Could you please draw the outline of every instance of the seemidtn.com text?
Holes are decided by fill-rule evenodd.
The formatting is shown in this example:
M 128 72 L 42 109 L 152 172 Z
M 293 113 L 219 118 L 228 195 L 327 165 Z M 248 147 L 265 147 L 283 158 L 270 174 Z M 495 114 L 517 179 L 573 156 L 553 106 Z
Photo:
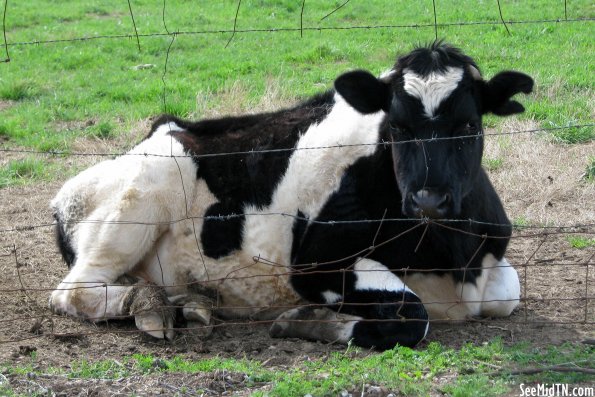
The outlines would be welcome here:
M 546 384 L 538 384 L 529 385 L 523 384 L 519 385 L 521 397 L 595 397 L 595 387 L 591 386 L 574 386 L 562 383 Z

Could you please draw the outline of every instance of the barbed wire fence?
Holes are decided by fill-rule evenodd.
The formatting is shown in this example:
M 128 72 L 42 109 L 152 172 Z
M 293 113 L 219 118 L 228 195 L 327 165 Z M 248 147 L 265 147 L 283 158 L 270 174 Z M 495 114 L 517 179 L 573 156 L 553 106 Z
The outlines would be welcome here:
M 590 250 L 570 257 L 560 256 L 555 245 L 548 247 L 553 241 L 574 234 L 595 236 L 595 224 L 585 223 L 568 226 L 556 225 L 540 226 L 516 225 L 510 241 L 527 249 L 522 261 L 514 264 L 522 279 L 521 306 L 513 317 L 502 319 L 474 319 L 470 321 L 498 324 L 554 325 L 558 324 L 590 326 L 595 325 L 595 317 L 592 302 L 595 298 L 592 287 L 594 275 L 592 269 L 595 253 Z M 129 34 L 103 35 L 14 42 L 7 41 L 7 16 L 10 2 L 4 0 L 3 28 L 5 63 L 11 62 L 10 48 L 17 46 L 35 46 L 69 42 L 91 42 L 97 40 L 136 40 L 138 51 L 142 51 L 140 38 L 167 37 L 171 38 L 164 60 L 162 103 L 163 109 L 167 108 L 167 79 L 170 50 L 177 37 L 183 35 L 230 35 L 225 48 L 240 34 L 290 32 L 303 33 L 307 31 L 395 29 L 433 29 L 437 40 L 441 28 L 464 26 L 502 25 L 510 35 L 511 27 L 522 24 L 591 23 L 595 18 L 569 18 L 567 1 L 563 1 L 563 17 L 552 19 L 520 20 L 506 19 L 506 12 L 497 0 L 500 21 L 466 21 L 441 23 L 436 8 L 436 1 L 432 0 L 433 24 L 345 26 L 304 26 L 303 18 L 306 1 L 302 0 L 299 25 L 294 28 L 238 29 L 237 23 L 242 1 L 238 0 L 232 29 L 180 31 L 171 31 L 166 24 L 166 0 L 162 5 L 163 32 L 140 34 L 137 29 L 133 3 L 128 0 L 127 4 L 134 32 Z M 0 257 L 6 263 L 11 263 L 16 275 L 14 284 L 0 290 L 0 296 L 21 295 L 23 305 L 31 305 L 29 313 L 0 319 L 1 328 L 8 330 L 7 337 L 0 339 L 0 345 L 47 337 L 64 338 L 106 333 L 135 334 L 142 332 L 132 327 L 126 328 L 99 327 L 69 332 L 63 316 L 51 313 L 40 296 L 46 296 L 57 288 L 52 285 L 33 285 L 21 275 L 23 249 L 15 244 L 1 248 Z M 353 255 L 354 264 L 342 270 L 343 275 L 355 272 L 355 263 L 383 245 L 417 229 L 439 227 L 473 235 L 464 229 L 464 225 L 482 222 L 471 220 L 362 219 L 355 221 L 320 221 L 303 218 L 294 214 L 269 212 L 237 213 L 221 216 L 195 216 L 187 212 L 185 216 L 165 224 L 148 222 L 142 220 L 119 223 L 152 226 L 171 226 L 178 223 L 189 222 L 194 226 L 196 222 L 254 217 L 282 217 L 289 222 L 300 221 L 331 224 L 354 223 L 376 224 L 379 232 L 383 224 L 391 222 L 416 222 L 415 226 L 383 241 L 376 241 L 377 233 L 367 249 Z M 45 151 L 16 148 L 1 148 L 0 152 L 33 154 L 40 156 L 97 157 L 101 159 L 117 156 L 170 157 L 177 163 L 178 159 L 188 157 L 196 159 L 218 157 L 226 158 L 278 154 L 290 155 L 299 150 L 341 150 L 354 145 L 336 145 L 332 146 L 222 152 L 188 156 L 162 155 L 149 153 Z M 187 287 L 221 285 L 230 280 L 239 281 L 250 279 L 286 279 L 298 270 L 290 271 L 286 264 L 276 262 L 265 257 L 255 256 L 252 261 L 230 271 L 225 277 L 203 280 L 190 280 L 186 283 L 161 287 Z M 226 320 L 216 319 L 212 324 L 188 326 L 182 323 L 174 327 L 179 331 L 207 328 L 223 328 L 232 325 L 271 324 L 273 320 L 248 317 L 244 319 Z M 257 313 L 268 309 L 283 310 L 299 307 L 336 306 L 339 302 L 328 305 L 277 301 L 274 296 L 266 306 L 226 307 L 224 309 L 247 310 Z M 502 133 L 485 134 L 486 138 L 507 135 L 532 134 L 567 129 L 593 128 L 595 124 L 586 123 L 559 127 L 526 129 Z M 0 235 L 17 234 L 38 229 L 52 229 L 54 224 L 48 221 L 0 229 Z M 561 293 L 559 289 L 544 290 L 540 283 L 551 274 L 558 276 L 569 273 L 568 280 L 554 280 L 568 290 Z M 387 269 L 401 274 L 409 272 L 435 272 L 459 270 L 463 272 L 474 270 L 469 263 L 458 269 L 436 267 L 431 269 Z M 71 290 L 97 288 L 106 292 L 110 286 L 122 285 L 90 281 L 74 285 Z M 425 302 L 424 305 L 458 305 L 462 303 L 485 303 L 490 301 L 465 302 L 458 299 L 453 301 Z M 309 274 L 326 274 L 322 263 L 302 265 L 309 267 Z M 270 273 L 250 272 L 251 267 L 264 264 L 271 269 Z M 321 21 L 349 5 L 347 0 L 322 17 Z M 12 324 L 29 321 L 32 327 L 25 330 L 15 330 Z M 221 302 L 217 294 L 209 308 L 216 312 Z M 198 252 L 203 266 L 207 267 L 194 229 Z M 94 220 L 84 219 L 76 223 L 110 223 L 101 219 Z M 170 304 L 162 309 L 184 309 L 183 305 Z M 394 145 L 394 143 L 379 142 L 355 145 Z M 187 209 L 189 201 L 179 171 Z M 495 236 L 475 235 L 484 242 Z M 562 309 L 551 315 L 546 312 L 556 306 Z M 368 319 L 360 321 L 408 321 L 401 319 L 395 320 Z M 377 305 L 377 303 L 349 303 L 349 305 Z M 340 320 L 292 320 L 299 322 Z M 455 136 L 447 139 L 464 139 L 469 137 Z M 86 320 L 101 320 L 106 317 L 102 316 Z M 140 288 L 155 288 L 155 285 L 145 285 Z M 335 258 L 339 262 L 349 258 Z M 449 320 L 456 324 L 460 320 Z

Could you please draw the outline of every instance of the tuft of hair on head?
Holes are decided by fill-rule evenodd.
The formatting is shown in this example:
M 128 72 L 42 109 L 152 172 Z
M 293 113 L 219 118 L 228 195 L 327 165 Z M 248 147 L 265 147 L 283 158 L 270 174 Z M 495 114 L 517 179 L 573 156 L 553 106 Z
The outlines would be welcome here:
M 450 67 L 466 68 L 470 66 L 474 68 L 479 72 L 479 68 L 473 59 L 462 52 L 459 48 L 447 43 L 446 44 L 442 38 L 425 45 L 420 45 L 406 55 L 399 57 L 395 65 L 395 70 L 400 70 L 409 69 L 422 76 L 426 76 L 434 72 L 444 72 Z

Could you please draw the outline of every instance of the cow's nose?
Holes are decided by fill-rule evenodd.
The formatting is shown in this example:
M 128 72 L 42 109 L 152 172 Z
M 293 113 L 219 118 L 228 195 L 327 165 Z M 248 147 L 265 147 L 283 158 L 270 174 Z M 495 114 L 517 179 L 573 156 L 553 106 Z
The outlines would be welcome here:
M 416 216 L 422 217 L 435 218 L 433 219 L 444 217 L 448 210 L 448 207 L 451 201 L 451 195 L 448 193 L 441 193 L 435 190 L 429 189 L 422 189 L 411 195 L 412 204 L 413 210 Z

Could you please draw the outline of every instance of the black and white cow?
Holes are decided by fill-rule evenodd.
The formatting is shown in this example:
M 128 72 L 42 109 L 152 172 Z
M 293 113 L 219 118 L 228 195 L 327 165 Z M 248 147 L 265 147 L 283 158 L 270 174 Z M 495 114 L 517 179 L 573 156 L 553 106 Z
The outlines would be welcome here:
M 149 136 L 125 155 L 99 163 L 68 181 L 53 200 L 59 247 L 71 270 L 50 298 L 52 311 L 95 321 L 134 315 L 137 327 L 156 338 L 173 337 L 173 307 L 179 307 L 188 323 L 211 324 L 212 317 L 274 319 L 271 335 L 335 341 L 383 349 L 399 344 L 413 346 L 425 337 L 430 319 L 463 319 L 469 316 L 508 316 L 517 305 L 520 295 L 518 275 L 503 256 L 512 230 L 501 203 L 481 164 L 483 145 L 482 114 L 490 113 L 503 116 L 524 111 L 523 106 L 510 97 L 532 91 L 532 78 L 509 70 L 484 81 L 473 60 L 454 47 L 436 43 L 400 57 L 393 68 L 379 79 L 364 71 L 349 72 L 337 78 L 334 89 L 282 111 L 192 122 L 165 115 L 156 120 Z

